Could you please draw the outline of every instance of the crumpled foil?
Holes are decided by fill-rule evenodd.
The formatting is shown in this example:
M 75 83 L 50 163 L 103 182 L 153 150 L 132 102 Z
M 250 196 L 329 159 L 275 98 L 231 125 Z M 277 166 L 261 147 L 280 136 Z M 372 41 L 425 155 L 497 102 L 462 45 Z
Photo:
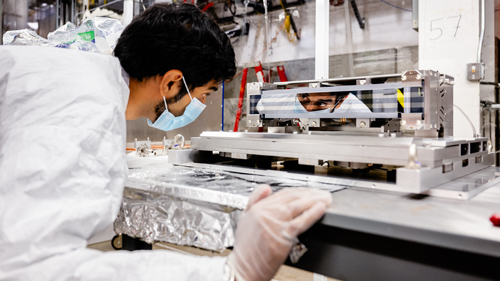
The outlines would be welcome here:
M 304 186 L 304 182 L 292 180 L 282 181 L 275 181 L 268 178 L 248 177 L 236 173 L 216 172 L 204 169 L 197 169 L 177 166 L 172 168 L 130 170 L 123 197 L 122 205 L 114 225 L 115 233 L 141 238 L 145 242 L 152 243 L 156 241 L 166 242 L 181 245 L 193 246 L 214 251 L 222 251 L 226 248 L 233 246 L 236 227 L 239 218 L 247 203 L 249 194 L 260 184 L 270 184 L 274 191 L 287 187 L 295 187 Z
M 215 251 L 221 251 L 234 244 L 234 232 L 238 218 L 248 201 L 248 196 L 257 184 L 238 179 L 232 176 L 196 169 L 174 167 L 169 169 L 153 170 L 132 170 L 127 181 L 121 208 L 114 225 L 115 231 L 119 234 L 126 234 L 132 237 L 137 237 L 149 243 L 159 241 L 182 245 L 192 246 Z
M 114 225 L 115 231 L 119 234 L 126 234 L 132 237 L 137 237 L 148 243 L 159 241 L 182 245 L 192 246 L 215 251 L 222 251 L 226 248 L 232 246 L 234 242 L 234 232 L 241 210 L 200 202 L 196 202 L 159 193 L 126 187 L 121 208 Z

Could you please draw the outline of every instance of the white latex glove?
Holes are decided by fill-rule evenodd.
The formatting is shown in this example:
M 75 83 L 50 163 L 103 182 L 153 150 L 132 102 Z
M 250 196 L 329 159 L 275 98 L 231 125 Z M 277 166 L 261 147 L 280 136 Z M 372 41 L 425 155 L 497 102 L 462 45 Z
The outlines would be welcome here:
M 273 277 L 288 255 L 296 237 L 308 229 L 318 220 L 322 217 L 331 202 L 331 196 L 330 192 L 309 188 L 289 188 L 281 190 L 270 196 L 272 190 L 268 185 L 257 188 L 251 195 L 247 206 L 238 223 L 235 240 L 234 248 L 229 257 L 229 263 L 235 268 L 237 281 L 268 281 Z

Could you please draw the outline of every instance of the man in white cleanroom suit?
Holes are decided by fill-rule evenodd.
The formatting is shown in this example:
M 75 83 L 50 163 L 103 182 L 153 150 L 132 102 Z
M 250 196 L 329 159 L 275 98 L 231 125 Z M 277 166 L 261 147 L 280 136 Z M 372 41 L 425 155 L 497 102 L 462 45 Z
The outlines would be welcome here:
M 193 5 L 155 5 L 134 20 L 123 33 L 115 50 L 116 57 L 65 49 L 28 46 L 0 46 L 0 280 L 247 280 L 270 280 L 287 256 L 294 238 L 307 229 L 323 215 L 331 200 L 330 194 L 322 191 L 302 189 L 284 190 L 272 195 L 269 187 L 258 188 L 252 195 L 237 227 L 234 249 L 229 258 L 192 256 L 166 251 L 119 251 L 107 253 L 85 248 L 88 238 L 114 221 L 120 205 L 127 169 L 125 160 L 126 120 L 147 116 L 150 125 L 162 129 L 169 129 L 187 124 L 203 109 L 204 95 L 220 81 L 229 79 L 235 72 L 234 53 L 226 36 Z

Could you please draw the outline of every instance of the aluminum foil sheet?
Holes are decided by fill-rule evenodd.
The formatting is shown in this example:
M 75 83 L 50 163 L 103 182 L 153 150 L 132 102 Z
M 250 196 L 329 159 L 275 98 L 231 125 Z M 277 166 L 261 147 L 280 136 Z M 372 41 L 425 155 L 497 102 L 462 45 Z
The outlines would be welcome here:
M 199 169 L 184 167 L 173 167 L 160 169 L 142 169 L 130 170 L 124 193 L 122 205 L 118 216 L 114 224 L 115 232 L 139 238 L 149 243 L 157 241 L 166 242 L 181 245 L 193 246 L 214 251 L 221 251 L 233 245 L 236 224 L 242 211 L 246 206 L 249 194 L 260 184 L 270 184 L 274 191 L 287 187 L 297 187 L 305 185 L 303 181 L 291 180 L 274 180 L 264 177 L 259 177 L 233 173 L 217 172 L 206 169 Z
M 195 202 L 159 193 L 131 188 L 125 188 L 122 205 L 118 216 L 114 224 L 115 231 L 119 234 L 126 234 L 132 237 L 137 237 L 149 243 L 159 241 L 182 245 L 192 246 L 215 251 L 221 251 L 233 245 L 235 225 L 241 211 L 233 208 L 226 208 L 201 202 Z
M 180 198 L 204 201 L 234 208 L 243 209 L 247 203 L 247 197 L 259 183 L 249 182 L 227 174 L 220 173 L 199 169 L 176 167 L 172 168 L 157 170 L 132 170 L 129 175 L 126 186 L 130 188 L 140 189 L 173 196 Z

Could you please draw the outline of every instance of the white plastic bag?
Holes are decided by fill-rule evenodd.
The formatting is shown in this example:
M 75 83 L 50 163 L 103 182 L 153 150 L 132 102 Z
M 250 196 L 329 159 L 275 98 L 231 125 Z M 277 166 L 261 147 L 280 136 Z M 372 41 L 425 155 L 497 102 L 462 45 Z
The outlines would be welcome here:
M 95 17 L 84 21 L 81 26 L 76 27 L 73 23 L 69 22 L 47 35 L 48 39 L 39 36 L 33 31 L 26 29 L 6 32 L 3 36 L 4 45 L 33 45 L 54 47 L 74 49 L 111 55 L 122 32 L 124 27 L 119 20 L 100 17 Z

